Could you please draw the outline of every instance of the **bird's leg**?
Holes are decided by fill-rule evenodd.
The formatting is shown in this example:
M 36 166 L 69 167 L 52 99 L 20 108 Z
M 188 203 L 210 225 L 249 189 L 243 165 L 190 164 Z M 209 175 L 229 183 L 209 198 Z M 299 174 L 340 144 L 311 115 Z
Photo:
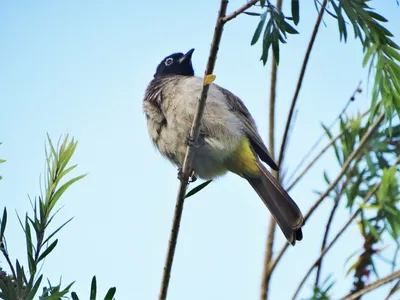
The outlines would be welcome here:
M 191 183 L 196 181 L 197 179 L 196 175 L 195 177 L 195 172 L 196 171 L 192 170 L 189 177 L 188 183 Z M 178 168 L 178 173 L 177 177 L 181 182 L 183 179 L 183 173 L 182 168 Z

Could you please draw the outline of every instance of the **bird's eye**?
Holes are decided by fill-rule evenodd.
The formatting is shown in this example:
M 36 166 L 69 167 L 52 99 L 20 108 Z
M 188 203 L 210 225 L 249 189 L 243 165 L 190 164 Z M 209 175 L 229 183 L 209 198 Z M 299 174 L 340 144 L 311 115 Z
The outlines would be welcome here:
M 173 58 L 167 58 L 165 61 L 165 65 L 168 66 L 170 66 L 173 62 Z

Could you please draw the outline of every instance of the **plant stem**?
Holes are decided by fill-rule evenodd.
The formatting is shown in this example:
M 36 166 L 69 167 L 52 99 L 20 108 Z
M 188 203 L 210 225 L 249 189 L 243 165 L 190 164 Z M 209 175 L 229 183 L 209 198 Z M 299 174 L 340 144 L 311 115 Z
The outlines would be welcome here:
M 261 0 L 251 0 L 241 7 L 240 8 L 236 10 L 232 13 L 222 18 L 222 22 L 225 23 L 235 18 L 239 15 L 245 11 L 249 8 L 258 3 Z
M 282 141 L 278 162 L 278 166 L 281 166 L 283 162 L 285 150 L 287 142 L 288 135 L 290 127 L 294 112 L 295 107 L 303 81 L 306 69 L 310 56 L 316 37 L 326 7 L 328 0 L 324 0 L 321 7 L 320 12 L 317 19 L 306 53 L 300 73 L 298 81 L 293 99 L 291 105 L 288 116 Z
M 182 168 L 182 172 L 181 181 L 178 192 L 172 226 L 163 273 L 159 296 L 159 300 L 165 300 L 167 296 L 173 261 L 178 237 L 184 202 L 184 198 L 186 193 L 190 175 L 192 171 L 191 165 L 193 160 L 194 154 L 192 146 L 188 146 L 186 152 Z M 258 1 L 251 1 L 251 5 L 248 3 L 237 10 L 226 18 L 225 19 L 228 2 L 228 0 L 221 0 L 220 8 L 215 28 L 209 56 L 204 77 L 213 73 L 215 65 L 218 50 L 222 35 L 224 25 Z M 200 98 L 197 107 L 190 134 L 193 141 L 192 145 L 195 145 L 199 135 L 201 122 L 206 102 L 207 94 L 210 86 L 204 82 Z
M 361 290 L 350 295 L 344 296 L 346 297 L 341 298 L 341 300 L 352 300 L 359 299 L 359 297 L 371 291 L 400 277 L 400 270 L 391 274 L 372 283 L 368 285 Z
M 329 218 L 327 222 L 326 228 L 323 239 L 321 247 L 321 253 L 325 250 L 328 238 L 328 236 L 334 216 L 336 212 L 339 205 L 340 198 L 341 198 L 345 190 L 346 185 L 350 182 L 350 175 L 342 185 L 342 187 L 340 191 L 336 196 L 334 200 L 334 205 L 331 211 Z M 322 257 L 321 259 L 317 264 L 317 272 L 315 282 L 315 287 L 318 287 L 319 283 L 320 275 L 322 267 Z
M 272 260 L 273 253 L 273 249 L 276 227 L 276 223 L 275 219 L 271 216 L 268 228 L 264 264 L 261 285 L 260 298 L 261 300 L 268 299 L 269 287 L 271 275 L 269 271 L 269 266 Z M 272 62 L 270 89 L 269 114 L 269 150 L 272 156 L 272 159 L 275 159 L 275 140 L 274 136 L 275 132 L 275 112 L 276 98 L 277 80 L 278 66 L 274 56 Z M 280 11 L 282 8 L 282 4 L 283 0 L 277 0 L 276 7 Z M 272 174 L 279 182 L 279 173 L 273 170 Z

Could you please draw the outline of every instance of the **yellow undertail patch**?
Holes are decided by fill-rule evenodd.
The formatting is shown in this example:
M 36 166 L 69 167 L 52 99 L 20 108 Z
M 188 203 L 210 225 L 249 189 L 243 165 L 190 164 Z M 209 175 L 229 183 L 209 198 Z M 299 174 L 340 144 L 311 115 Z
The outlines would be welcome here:
M 247 137 L 243 137 L 237 149 L 231 157 L 227 162 L 227 168 L 228 170 L 241 176 L 244 175 L 251 175 L 255 176 L 260 174 L 261 172 L 257 164 L 257 160 L 256 156 L 251 148 L 250 143 Z

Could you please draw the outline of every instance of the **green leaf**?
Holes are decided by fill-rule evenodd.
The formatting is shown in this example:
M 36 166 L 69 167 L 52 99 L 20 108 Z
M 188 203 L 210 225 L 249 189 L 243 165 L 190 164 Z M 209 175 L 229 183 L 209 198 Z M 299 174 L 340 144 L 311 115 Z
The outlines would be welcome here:
M 27 215 L 25 218 L 25 230 L 26 244 L 28 260 L 28 264 L 30 273 L 32 274 L 33 268 L 34 267 L 30 264 L 32 261 L 31 257 L 32 259 L 33 247 L 31 235 L 31 232 L 29 224 L 29 219 Z
M 74 183 L 85 177 L 88 174 L 84 174 L 84 175 L 79 176 L 70 180 L 60 187 L 52 197 L 51 199 L 51 203 L 49 209 L 50 210 L 52 210 L 55 205 L 64 192 Z
M 339 148 L 336 143 L 332 143 L 334 144 L 332 145 L 334 149 L 335 154 L 340 165 L 342 165 L 343 164 L 339 149 Z M 330 131 L 328 127 L 327 127 L 323 124 L 321 124 L 325 132 L 331 141 L 333 138 L 332 133 Z
M 379 21 L 383 22 L 387 22 L 388 20 L 382 16 L 372 11 L 368 11 L 368 14 L 373 18 Z
M 7 161 L 3 159 L 0 159 L 0 163 L 3 163 Z
M 0 246 L 2 249 L 3 245 L 1 243 L 3 241 L 4 233 L 6 228 L 7 218 L 7 212 L 6 207 L 4 207 L 3 214 L 1 221 L 0 233 Z
M 365 67 L 373 54 L 375 54 L 377 47 L 376 45 L 371 45 L 373 46 L 369 47 L 364 57 L 362 65 L 364 66 L 362 67 Z
M 323 171 L 323 176 L 325 181 L 329 186 L 331 182 L 328 175 L 326 171 Z
M 58 239 L 56 239 L 44 252 L 40 255 L 37 261 L 37 263 L 44 259 L 56 246 L 58 242 Z
M 294 24 L 297 25 L 299 22 L 299 0 L 292 0 L 291 3 L 291 10 Z
M 191 190 L 185 195 L 185 199 L 190 197 L 197 193 L 203 189 L 209 184 L 213 181 L 212 180 L 208 180 L 206 181 L 201 184 L 197 186 Z
M 274 41 L 272 44 L 272 48 L 275 61 L 278 66 L 279 64 L 279 43 L 278 41 Z
M 243 12 L 245 14 L 251 16 L 261 16 L 261 14 L 260 13 L 250 12 L 245 12 L 247 11 Z
M 260 36 L 266 20 L 267 12 L 264 12 L 260 17 L 260 21 L 254 33 L 253 37 L 251 41 L 251 45 L 252 45 L 256 44 L 259 39 Z
M 44 245 L 58 232 L 74 218 L 71 218 L 68 220 L 60 226 L 51 234 L 43 241 L 42 245 Z
M 285 21 L 284 20 L 284 25 L 285 31 L 291 34 L 298 34 L 298 31 L 294 28 L 288 23 Z
M 92 279 L 91 285 L 90 300 L 96 300 L 97 286 L 96 282 L 96 278 L 94 275 Z
M 104 299 L 105 300 L 111 300 L 113 299 L 116 292 L 116 288 L 114 287 L 113 287 L 109 289 Z
M 72 300 L 79 300 L 79 298 L 75 292 L 72 292 L 71 295 Z

